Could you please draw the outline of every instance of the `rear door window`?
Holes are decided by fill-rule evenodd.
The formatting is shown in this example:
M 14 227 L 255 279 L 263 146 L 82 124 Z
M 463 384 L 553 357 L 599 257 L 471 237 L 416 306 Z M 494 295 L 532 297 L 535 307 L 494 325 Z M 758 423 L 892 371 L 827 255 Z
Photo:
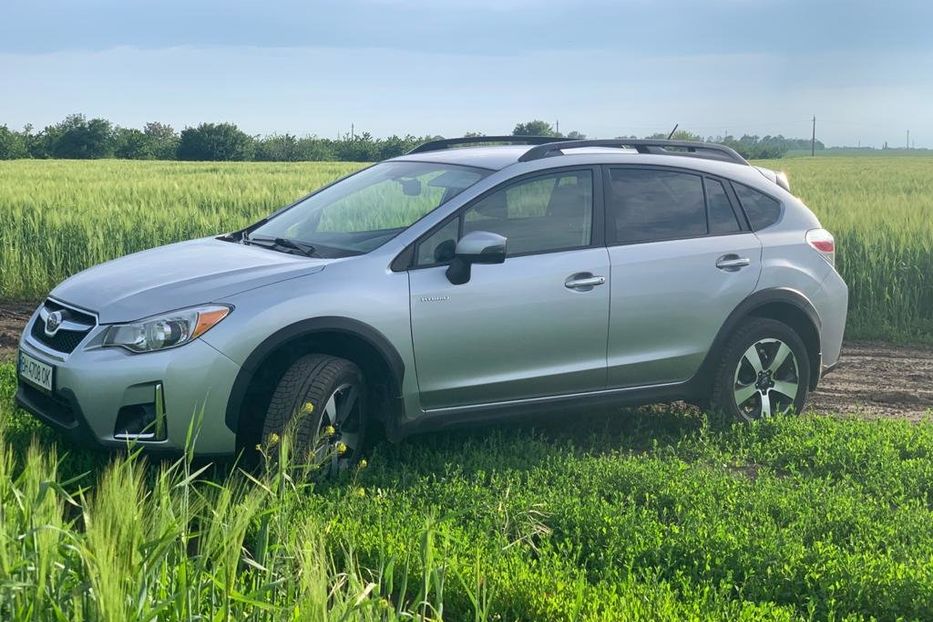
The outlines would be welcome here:
M 607 198 L 610 231 L 615 234 L 615 243 L 637 243 L 703 236 L 708 234 L 706 208 L 702 176 L 684 172 L 655 169 L 623 168 L 612 168 L 610 171 Z

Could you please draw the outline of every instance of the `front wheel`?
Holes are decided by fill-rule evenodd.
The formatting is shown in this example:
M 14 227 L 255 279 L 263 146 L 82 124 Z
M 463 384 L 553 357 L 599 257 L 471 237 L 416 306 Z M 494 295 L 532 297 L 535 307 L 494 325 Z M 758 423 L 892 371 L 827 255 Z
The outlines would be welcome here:
M 284 374 L 275 389 L 265 417 L 262 437 L 274 458 L 277 454 L 275 445 L 286 440 L 290 443 L 294 458 L 301 464 L 312 462 L 331 472 L 341 470 L 361 458 L 366 438 L 366 386 L 364 377 L 358 366 L 349 360 L 322 354 L 310 354 L 295 361 Z
M 750 421 L 786 413 L 797 414 L 803 410 L 808 396 L 810 371 L 806 348 L 798 334 L 788 326 L 778 321 L 765 318 L 752 318 L 741 324 L 724 349 L 714 380 L 711 401 L 712 408 L 741 420 Z

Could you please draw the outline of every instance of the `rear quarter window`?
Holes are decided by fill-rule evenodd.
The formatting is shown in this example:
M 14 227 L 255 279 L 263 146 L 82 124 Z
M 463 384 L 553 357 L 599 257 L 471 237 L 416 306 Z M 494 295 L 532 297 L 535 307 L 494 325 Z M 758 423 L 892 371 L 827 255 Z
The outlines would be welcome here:
M 752 229 L 756 231 L 763 229 L 777 222 L 781 214 L 781 202 L 767 195 L 742 184 L 733 182 L 733 187 L 740 202 L 747 216 Z

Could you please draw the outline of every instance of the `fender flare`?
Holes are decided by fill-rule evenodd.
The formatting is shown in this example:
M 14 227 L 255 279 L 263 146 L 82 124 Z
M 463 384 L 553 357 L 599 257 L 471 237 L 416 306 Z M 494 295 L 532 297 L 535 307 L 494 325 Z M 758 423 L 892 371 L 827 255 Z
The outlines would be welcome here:
M 374 349 L 383 359 L 389 370 L 390 390 L 394 393 L 393 397 L 400 396 L 405 372 L 405 365 L 399 353 L 386 336 L 373 327 L 360 321 L 338 316 L 325 316 L 300 321 L 280 329 L 261 342 L 250 354 L 244 362 L 235 380 L 228 399 L 225 415 L 225 425 L 236 434 L 238 430 L 242 404 L 256 372 L 269 355 L 280 347 L 293 340 L 310 336 L 316 333 L 336 333 L 351 336 L 362 340 Z
M 734 308 L 718 331 L 702 363 L 699 371 L 694 378 L 697 389 L 705 388 L 708 384 L 722 349 L 728 339 L 734 332 L 739 323 L 754 313 L 755 310 L 771 303 L 781 303 L 791 305 L 804 314 L 812 324 L 816 332 L 819 343 L 821 332 L 821 323 L 819 315 L 814 307 L 802 293 L 795 289 L 783 287 L 776 287 L 756 291 Z M 821 349 L 809 354 L 818 360 L 821 356 Z M 819 376 L 819 365 L 815 370 L 811 370 L 811 376 L 815 373 Z

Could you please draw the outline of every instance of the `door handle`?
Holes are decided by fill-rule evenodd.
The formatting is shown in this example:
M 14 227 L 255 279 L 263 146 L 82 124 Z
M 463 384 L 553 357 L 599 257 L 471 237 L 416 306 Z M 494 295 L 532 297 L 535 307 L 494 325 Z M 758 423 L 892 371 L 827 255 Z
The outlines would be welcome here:
M 727 254 L 718 258 L 715 265 L 719 269 L 726 271 L 736 271 L 742 268 L 750 265 L 751 261 L 748 257 L 740 257 L 735 254 Z
M 603 285 L 606 281 L 605 277 L 588 273 L 579 273 L 569 276 L 565 282 L 565 288 L 581 291 L 591 291 L 594 286 Z

